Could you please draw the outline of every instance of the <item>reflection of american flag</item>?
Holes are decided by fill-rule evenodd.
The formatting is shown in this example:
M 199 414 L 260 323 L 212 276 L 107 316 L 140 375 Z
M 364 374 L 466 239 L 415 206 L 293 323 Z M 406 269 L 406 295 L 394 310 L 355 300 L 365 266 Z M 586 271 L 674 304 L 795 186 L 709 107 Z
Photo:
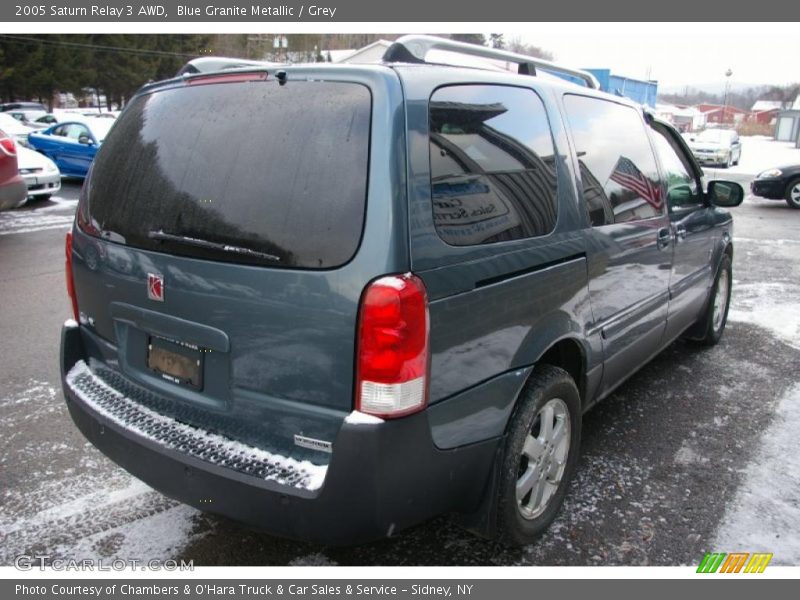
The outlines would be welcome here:
M 635 193 L 657 209 L 661 206 L 660 189 L 656 186 L 645 176 L 641 172 L 629 158 L 621 156 L 618 161 L 610 177 L 611 180 L 619 184 L 625 188 Z

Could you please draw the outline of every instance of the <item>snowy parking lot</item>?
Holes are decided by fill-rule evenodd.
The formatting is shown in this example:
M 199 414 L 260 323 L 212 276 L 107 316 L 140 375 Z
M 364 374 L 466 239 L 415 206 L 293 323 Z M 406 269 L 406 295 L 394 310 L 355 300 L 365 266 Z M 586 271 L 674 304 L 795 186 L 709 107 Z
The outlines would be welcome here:
M 749 197 L 735 212 L 734 288 L 729 326 L 722 343 L 708 351 L 677 341 L 585 417 L 582 458 L 563 510 L 552 528 L 534 545 L 511 550 L 473 537 L 444 516 L 386 540 L 353 548 L 329 548 L 274 538 L 179 504 L 146 487 L 113 464 L 87 443 L 70 421 L 61 393 L 58 369 L 59 326 L 69 315 L 63 272 L 63 235 L 73 219 L 79 187 L 65 182 L 61 195 L 52 201 L 0 214 L 0 315 L 0 415 L 0 565 L 12 564 L 15 556 L 34 552 L 69 558 L 182 559 L 210 565 L 325 565 L 344 564 L 413 565 L 435 564 L 474 565 L 545 564 L 590 565 L 697 564 L 706 551 L 774 552 L 773 564 L 800 564 L 800 455 L 793 449 L 800 434 L 800 386 L 796 372 L 800 359 L 800 213 L 782 203 Z M 800 159 L 800 151 L 762 138 L 744 138 L 742 164 L 729 170 L 706 170 L 711 177 L 735 179 L 744 185 L 760 170 Z

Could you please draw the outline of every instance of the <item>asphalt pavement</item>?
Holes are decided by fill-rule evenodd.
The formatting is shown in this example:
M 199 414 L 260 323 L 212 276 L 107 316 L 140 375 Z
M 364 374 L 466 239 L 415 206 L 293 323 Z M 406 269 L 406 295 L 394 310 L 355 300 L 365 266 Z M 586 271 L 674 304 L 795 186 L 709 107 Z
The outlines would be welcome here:
M 352 548 L 331 548 L 288 541 L 248 530 L 231 521 L 201 513 L 171 501 L 126 474 L 87 443 L 72 424 L 61 396 L 58 368 L 59 326 L 71 315 L 64 285 L 64 236 L 75 209 L 79 185 L 66 182 L 58 199 L 0 214 L 0 565 L 11 564 L 18 554 L 42 553 L 71 558 L 182 558 L 198 565 L 664 565 L 697 564 L 706 551 L 740 551 L 746 548 L 715 548 L 721 528 L 736 530 L 739 511 L 757 453 L 779 426 L 776 410 L 797 385 L 800 356 L 800 325 L 796 308 L 800 299 L 800 213 L 782 203 L 749 198 L 735 213 L 734 293 L 731 316 L 723 341 L 710 350 L 677 341 L 585 417 L 582 457 L 565 505 L 553 527 L 534 545 L 514 550 L 473 537 L 444 516 L 380 542 Z M 797 533 L 793 531 L 760 531 L 767 547 L 771 537 Z M 800 565 L 800 556 L 785 554 L 773 560 Z M 748 175 L 731 175 L 746 185 Z M 780 485 L 780 464 L 774 476 Z

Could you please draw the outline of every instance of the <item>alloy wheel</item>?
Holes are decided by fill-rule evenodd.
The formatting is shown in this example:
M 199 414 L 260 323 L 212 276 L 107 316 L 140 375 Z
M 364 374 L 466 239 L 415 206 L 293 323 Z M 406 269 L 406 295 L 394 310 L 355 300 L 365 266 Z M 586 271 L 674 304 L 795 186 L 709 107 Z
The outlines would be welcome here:
M 534 519 L 543 513 L 559 487 L 565 470 L 570 447 L 570 416 L 566 403 L 557 397 L 544 404 L 535 417 L 532 427 L 525 440 L 521 454 L 516 486 L 516 496 L 518 508 L 523 518 Z

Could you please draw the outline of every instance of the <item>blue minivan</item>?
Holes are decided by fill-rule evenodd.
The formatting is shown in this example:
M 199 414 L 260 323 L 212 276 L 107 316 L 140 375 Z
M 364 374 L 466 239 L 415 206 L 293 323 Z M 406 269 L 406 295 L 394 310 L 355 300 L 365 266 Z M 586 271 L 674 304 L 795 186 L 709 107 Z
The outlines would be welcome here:
M 680 134 L 627 100 L 600 92 L 592 75 L 520 55 L 424 36 L 406 36 L 391 46 L 380 65 L 251 66 L 188 74 L 146 86 L 128 104 L 102 146 L 84 185 L 65 253 L 68 285 L 74 316 L 62 331 L 61 363 L 64 392 L 73 421 L 94 445 L 129 472 L 174 499 L 279 535 L 324 543 L 351 544 L 386 537 L 440 513 L 454 513 L 474 532 L 512 544 L 530 543 L 556 516 L 577 463 L 583 414 L 681 335 L 713 346 L 724 332 L 731 288 L 732 220 L 725 208 L 742 202 L 742 186 L 717 180 L 707 185 Z M 474 67 L 438 65 L 428 59 L 433 50 L 492 59 Z M 494 68 L 498 61 L 518 64 L 518 74 Z M 552 72 L 578 76 L 584 85 L 559 80 Z

